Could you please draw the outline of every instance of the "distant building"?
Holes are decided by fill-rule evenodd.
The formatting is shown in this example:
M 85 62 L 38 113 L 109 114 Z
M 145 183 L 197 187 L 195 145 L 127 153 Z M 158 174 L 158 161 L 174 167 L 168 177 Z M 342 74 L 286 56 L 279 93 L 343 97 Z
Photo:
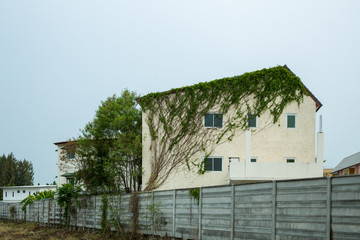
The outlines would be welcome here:
M 56 185 L 39 185 L 37 186 L 20 186 L 0 187 L 2 190 L 3 188 L 3 202 L 19 202 L 21 201 L 28 196 L 41 191 L 48 190 L 56 191 Z
M 79 170 L 78 169 L 76 162 L 75 153 L 67 152 L 66 153 L 65 146 L 68 142 L 69 141 L 64 141 L 62 142 L 57 142 L 53 144 L 57 146 L 58 157 L 57 166 L 58 171 L 57 178 L 57 185 L 60 186 L 63 184 L 70 184 L 75 185 L 75 172 Z
M 332 171 L 335 169 L 332 168 L 324 168 L 323 171 L 323 176 L 326 177 L 334 175 L 332 173 Z
M 360 174 L 360 152 L 358 152 L 343 159 L 335 168 L 332 173 L 335 175 L 347 175 Z

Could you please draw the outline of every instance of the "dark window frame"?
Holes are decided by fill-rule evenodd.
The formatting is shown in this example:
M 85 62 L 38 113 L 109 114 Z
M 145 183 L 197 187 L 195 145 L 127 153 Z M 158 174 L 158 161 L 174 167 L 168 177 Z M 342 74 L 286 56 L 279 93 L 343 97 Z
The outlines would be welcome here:
M 223 157 L 209 156 L 204 159 L 204 169 L 205 171 L 218 172 L 222 172 L 223 166 Z M 208 166 L 211 165 L 210 167 Z
M 258 126 L 257 119 L 257 115 L 253 113 L 248 113 L 247 118 L 248 122 L 247 126 L 250 128 L 257 128 Z
M 223 126 L 223 124 L 224 118 L 222 113 L 207 113 L 204 117 L 204 127 L 207 128 L 222 128 Z M 221 120 L 220 118 L 221 116 Z M 219 122 L 216 122 L 217 121 Z
M 287 157 L 286 159 L 286 163 L 296 163 L 296 158 L 294 157 Z
M 286 123 L 287 129 L 296 129 L 297 121 L 297 115 L 292 113 L 288 113 L 287 115 L 286 113 Z M 289 125 L 289 121 L 290 121 L 292 120 L 288 118 L 292 118 L 291 117 L 295 118 L 293 120 L 293 124 L 291 121 Z

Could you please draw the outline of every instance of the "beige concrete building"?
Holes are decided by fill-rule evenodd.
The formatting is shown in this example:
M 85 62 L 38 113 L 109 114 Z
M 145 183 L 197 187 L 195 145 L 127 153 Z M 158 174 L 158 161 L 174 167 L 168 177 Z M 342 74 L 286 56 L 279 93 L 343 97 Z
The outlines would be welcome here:
M 206 173 L 202 175 L 188 169 L 184 163 L 175 170 L 171 172 L 165 183 L 158 187 L 157 190 L 232 184 L 251 181 L 262 181 L 280 179 L 289 179 L 319 177 L 323 177 L 323 135 L 322 130 L 318 135 L 317 143 L 318 147 L 316 158 L 316 113 L 322 105 L 319 101 L 307 88 L 308 95 L 299 106 L 295 101 L 286 106 L 277 123 L 273 124 L 269 111 L 258 117 L 250 117 L 248 130 L 239 130 L 232 140 L 215 146 L 214 150 L 205 161 L 206 167 Z M 147 113 L 143 111 L 143 169 L 142 190 L 146 187 L 151 174 L 152 161 L 157 161 L 153 157 L 150 134 L 146 119 Z M 205 114 L 203 120 L 205 128 L 221 128 L 230 118 L 231 113 L 222 115 L 220 120 L 215 119 L 219 112 L 218 108 Z M 204 153 L 200 153 L 194 158 L 204 159 Z

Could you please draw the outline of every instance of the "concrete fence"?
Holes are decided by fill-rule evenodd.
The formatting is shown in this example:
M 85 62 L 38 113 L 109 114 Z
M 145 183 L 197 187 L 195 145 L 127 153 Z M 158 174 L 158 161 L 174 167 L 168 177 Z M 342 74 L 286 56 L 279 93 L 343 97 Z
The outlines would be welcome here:
M 293 239 L 360 239 L 360 175 L 351 176 L 267 182 L 238 185 L 200 188 L 198 200 L 191 196 L 188 189 L 147 192 L 139 194 L 138 217 L 138 233 L 190 239 Z M 70 226 L 100 229 L 102 214 L 101 207 L 102 203 L 101 196 L 93 196 L 80 199 L 78 205 L 74 203 L 74 207 L 70 212 Z M 63 223 L 63 211 L 54 200 L 44 200 L 33 203 L 27 207 L 26 220 L 50 225 Z M 123 195 L 119 196 L 109 196 L 108 213 L 108 221 L 118 220 L 122 229 L 127 232 L 132 225 L 131 221 L 132 215 L 130 208 L 131 195 Z M 0 203 L 0 217 L 4 219 L 22 220 L 25 216 L 20 203 Z

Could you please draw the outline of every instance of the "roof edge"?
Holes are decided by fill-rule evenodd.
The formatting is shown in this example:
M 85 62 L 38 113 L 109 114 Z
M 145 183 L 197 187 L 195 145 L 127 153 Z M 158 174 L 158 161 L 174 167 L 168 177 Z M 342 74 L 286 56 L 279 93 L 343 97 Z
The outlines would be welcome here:
M 316 113 L 323 105 L 315 96 L 305 85 L 302 81 L 301 82 L 311 98 L 313 99 L 316 105 Z M 285 64 L 283 67 L 287 69 L 289 71 L 295 76 L 298 76 Z

